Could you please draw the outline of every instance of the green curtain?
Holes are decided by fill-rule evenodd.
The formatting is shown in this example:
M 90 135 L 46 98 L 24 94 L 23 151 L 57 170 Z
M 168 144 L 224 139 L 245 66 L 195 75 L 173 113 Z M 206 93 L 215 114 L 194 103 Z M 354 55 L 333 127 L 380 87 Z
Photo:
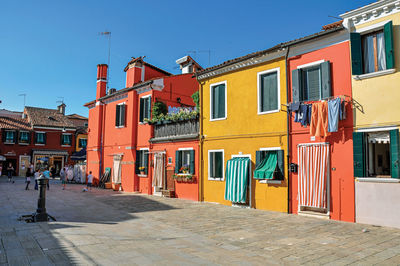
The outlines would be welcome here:
M 274 173 L 277 166 L 277 152 L 275 151 L 269 151 L 266 155 L 264 159 L 254 172 L 254 178 L 257 179 L 273 179 L 274 177 Z
M 228 160 L 226 168 L 226 176 L 225 199 L 233 202 L 242 203 L 246 203 L 247 192 L 249 172 L 250 159 L 245 157 L 240 158 L 235 158 Z

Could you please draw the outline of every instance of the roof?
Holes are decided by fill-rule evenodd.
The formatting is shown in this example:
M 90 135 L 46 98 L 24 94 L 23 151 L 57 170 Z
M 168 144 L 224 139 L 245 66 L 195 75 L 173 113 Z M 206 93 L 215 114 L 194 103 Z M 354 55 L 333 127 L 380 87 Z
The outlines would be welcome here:
M 342 26 L 343 22 L 343 20 L 342 20 L 332 23 L 322 26 L 322 30 L 326 30 L 325 31 L 329 29 L 331 29 Z
M 72 114 L 68 115 L 65 115 L 70 119 L 77 119 L 84 120 L 88 120 L 88 118 L 77 114 Z
M 56 109 L 51 109 L 41 108 L 26 106 L 25 111 L 32 126 L 37 126 L 58 127 L 62 127 L 75 128 L 75 126 L 71 120 L 66 116 L 61 113 Z
M 327 29 L 310 35 L 279 44 L 265 50 L 260 51 L 252 53 L 230 60 L 224 62 L 218 65 L 201 70 L 197 72 L 197 76 L 228 66 L 237 63 L 244 61 L 251 58 L 263 56 L 263 55 L 283 49 L 293 45 L 320 37 L 344 29 L 342 23 L 332 23 Z
M 31 130 L 31 128 L 30 124 L 26 118 L 19 117 L 21 118 L 13 117 L 0 117 L 0 128 L 3 129 L 7 129 L 26 130 Z
M 143 57 L 136 57 L 138 58 L 133 57 L 132 58 L 128 63 L 126 67 L 124 69 L 125 73 L 129 68 L 129 67 L 132 63 L 140 61 L 149 67 L 153 68 L 154 69 L 167 75 L 171 75 L 172 74 L 168 72 L 153 65 L 148 63 L 143 60 Z

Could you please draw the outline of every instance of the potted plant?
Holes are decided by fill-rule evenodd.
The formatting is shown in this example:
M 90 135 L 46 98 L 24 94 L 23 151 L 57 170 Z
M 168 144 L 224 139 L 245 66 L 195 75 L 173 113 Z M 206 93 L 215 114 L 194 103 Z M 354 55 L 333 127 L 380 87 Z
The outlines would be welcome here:
M 144 166 L 140 166 L 139 169 L 141 175 L 145 175 L 145 167 Z
M 179 172 L 184 174 L 188 174 L 189 173 L 189 169 L 188 165 L 184 165 L 180 168 Z

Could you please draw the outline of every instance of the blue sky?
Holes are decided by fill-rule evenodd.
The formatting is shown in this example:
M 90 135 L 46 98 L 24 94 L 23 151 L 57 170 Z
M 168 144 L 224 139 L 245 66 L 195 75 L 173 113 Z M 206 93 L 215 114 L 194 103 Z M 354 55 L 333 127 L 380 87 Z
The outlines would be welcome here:
M 131 57 L 146 56 L 146 61 L 172 73 L 179 73 L 175 60 L 188 54 L 194 57 L 204 68 L 250 53 L 268 48 L 276 44 L 320 31 L 322 25 L 337 21 L 332 16 L 336 16 L 352 9 L 366 5 L 374 1 L 350 0 L 323 1 L 319 0 L 291 1 L 263 1 L 259 0 L 233 1 L 204 0 L 200 1 L 154 1 L 114 0 L 27 1 L 1 0 L 0 11 L 0 92 L 1 108 L 19 111 L 23 110 L 23 98 L 18 94 L 27 93 L 26 105 L 48 108 L 56 108 L 59 97 L 63 97 L 67 107 L 67 114 L 76 113 L 87 116 L 88 112 L 83 104 L 95 98 L 96 90 L 96 64 L 107 63 L 108 49 L 108 40 L 97 33 L 108 30 L 112 32 L 111 47 L 110 86 L 121 90 L 125 84 L 125 75 L 124 68 Z M 211 49 L 211 63 L 205 51 Z M 195 55 L 189 51 L 198 51 Z

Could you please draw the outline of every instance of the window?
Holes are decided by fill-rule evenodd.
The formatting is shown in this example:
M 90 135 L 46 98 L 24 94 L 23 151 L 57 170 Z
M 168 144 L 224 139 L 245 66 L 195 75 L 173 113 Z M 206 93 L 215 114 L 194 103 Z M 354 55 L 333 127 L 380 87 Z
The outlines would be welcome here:
M 125 126 L 126 106 L 124 103 L 122 104 L 120 104 L 116 105 L 116 119 L 115 126 L 118 127 L 123 127 Z
M 195 162 L 195 152 L 192 148 L 191 150 L 178 150 L 176 151 L 175 162 L 175 174 L 194 174 Z
M 209 150 L 208 153 L 208 179 L 211 180 L 223 180 L 224 178 L 224 151 L 222 150 Z
M 87 144 L 87 139 L 84 139 L 80 138 L 78 143 L 78 147 L 81 148 L 86 148 Z
M 259 101 L 258 114 L 268 113 L 276 111 L 279 111 L 279 104 L 280 98 L 279 100 L 280 95 L 279 88 L 279 69 L 274 69 L 258 73 L 258 97 Z
M 354 176 L 359 177 L 400 178 L 400 165 L 399 161 L 400 157 L 399 134 L 398 129 L 387 131 L 363 132 L 354 132 L 353 135 L 354 163 Z
M 329 61 L 320 60 L 316 62 L 300 66 L 296 69 L 292 71 L 292 90 L 293 102 L 304 101 L 313 101 L 327 98 L 332 95 L 331 90 L 331 66 Z
M 61 137 L 61 145 L 66 145 L 70 146 L 72 143 L 72 135 L 70 134 L 62 134 Z
M 148 173 L 148 156 L 149 158 L 148 152 L 150 151 L 146 150 L 139 150 L 137 151 L 136 152 L 136 159 L 135 170 L 136 174 L 140 174 L 147 175 Z
M 366 74 L 394 68 L 393 32 L 392 21 L 375 24 L 371 30 L 368 26 L 365 30 L 361 29 L 362 32 L 355 32 L 351 33 L 350 32 L 352 65 L 352 74 L 357 75 Z
M 35 144 L 46 144 L 46 133 L 44 132 L 35 132 Z
M 226 82 L 220 82 L 222 83 L 218 83 L 210 85 L 210 96 L 211 102 L 210 104 L 211 108 L 210 113 L 211 111 L 211 119 L 209 120 L 216 120 L 225 119 L 226 117 L 227 102 L 226 101 Z
M 284 180 L 284 151 L 279 148 L 267 148 L 256 151 L 256 162 L 255 166 L 256 168 L 254 172 L 254 179 L 265 179 Z
M 151 119 L 151 96 L 146 97 L 140 98 L 140 115 L 139 122 L 145 122 L 145 119 Z
M 3 138 L 3 142 L 9 144 L 14 144 L 16 141 L 16 131 L 12 130 L 4 130 L 2 133 Z
M 19 138 L 18 142 L 21 144 L 29 144 L 30 142 L 30 132 L 26 131 L 20 131 L 19 134 Z

